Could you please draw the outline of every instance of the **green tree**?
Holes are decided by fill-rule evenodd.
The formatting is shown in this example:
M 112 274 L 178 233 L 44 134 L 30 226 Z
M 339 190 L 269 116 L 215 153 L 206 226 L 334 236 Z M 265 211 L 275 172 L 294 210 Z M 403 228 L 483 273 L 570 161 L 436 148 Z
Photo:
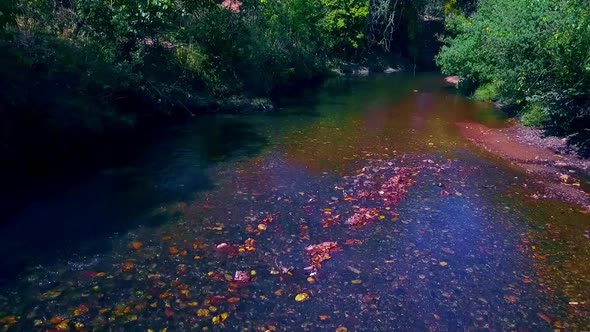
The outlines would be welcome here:
M 0 4 L 0 30 L 4 29 L 9 25 L 15 25 L 15 20 L 17 4 L 16 1 L 2 1 Z
M 321 4 L 323 5 L 325 12 L 322 22 L 323 28 L 327 31 L 330 45 L 335 51 L 349 54 L 364 45 L 369 14 L 369 2 L 364 0 L 321 0 Z
M 481 0 L 475 14 L 467 18 L 459 14 L 450 17 L 447 23 L 450 33 L 437 59 L 444 73 L 460 75 L 467 81 L 480 86 L 493 86 L 500 101 L 521 106 L 524 114 L 534 113 L 526 118 L 529 122 L 548 129 L 551 133 L 569 136 L 586 151 L 590 148 L 588 142 L 590 123 L 588 108 L 590 104 L 590 7 L 582 0 Z

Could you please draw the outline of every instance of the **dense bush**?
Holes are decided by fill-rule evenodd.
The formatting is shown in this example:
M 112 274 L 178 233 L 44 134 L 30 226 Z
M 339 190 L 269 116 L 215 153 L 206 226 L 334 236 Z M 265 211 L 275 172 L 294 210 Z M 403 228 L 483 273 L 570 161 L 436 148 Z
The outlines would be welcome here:
M 510 104 L 520 105 L 527 123 L 539 125 L 548 130 L 550 134 L 569 136 L 572 143 L 579 145 L 583 153 L 590 152 L 589 138 L 590 124 L 590 8 L 585 0 L 481 0 L 475 13 L 468 17 L 455 13 L 449 16 L 446 24 L 450 34 L 436 61 L 446 74 L 456 74 L 475 84 L 494 87 L 499 101 Z

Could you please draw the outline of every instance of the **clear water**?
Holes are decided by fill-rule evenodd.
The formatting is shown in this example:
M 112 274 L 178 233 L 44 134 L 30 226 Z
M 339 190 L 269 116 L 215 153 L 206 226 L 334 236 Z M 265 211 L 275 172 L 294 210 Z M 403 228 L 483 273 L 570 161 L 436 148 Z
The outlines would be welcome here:
M 357 331 L 552 330 L 556 327 L 587 328 L 590 281 L 589 244 L 584 235 L 590 221 L 574 207 L 560 203 L 528 200 L 527 175 L 470 144 L 462 137 L 456 123 L 473 121 L 492 127 L 506 126 L 504 117 L 487 104 L 474 103 L 454 94 L 437 74 L 419 74 L 331 80 L 319 89 L 285 101 L 285 106 L 270 113 L 246 115 L 206 115 L 160 134 L 138 157 L 121 167 L 101 170 L 91 177 L 55 189 L 50 196 L 32 202 L 1 229 L 0 328 L 11 330 L 163 330 L 176 331 L 210 329 L 245 330 L 342 330 Z M 412 170 L 412 182 L 400 189 L 400 203 L 387 205 L 378 192 L 380 185 L 405 169 Z M 338 249 L 310 276 L 308 246 L 337 241 Z M 361 227 L 352 227 L 344 222 L 362 208 L 377 209 L 379 215 Z M 236 251 L 248 238 L 255 239 L 255 250 Z M 362 190 L 373 191 L 370 199 L 348 200 Z M 332 216 L 336 220 L 327 227 L 321 222 Z M 244 282 L 238 272 L 249 274 Z

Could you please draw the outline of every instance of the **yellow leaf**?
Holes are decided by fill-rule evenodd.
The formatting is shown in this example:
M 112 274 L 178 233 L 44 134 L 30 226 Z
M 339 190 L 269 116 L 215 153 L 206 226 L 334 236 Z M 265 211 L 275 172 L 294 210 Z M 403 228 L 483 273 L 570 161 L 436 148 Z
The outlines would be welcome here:
M 52 290 L 51 290 L 41 295 L 42 299 L 53 299 L 58 297 L 63 293 L 59 290 L 56 289 Z
M 357 285 L 362 283 L 362 281 L 358 279 L 354 279 L 356 280 L 352 280 L 351 283 Z
M 69 325 L 69 320 L 64 320 L 55 326 L 57 330 L 64 331 L 68 331 L 70 330 Z
M 212 318 L 212 322 L 215 324 L 221 324 L 228 318 L 229 314 L 226 312 L 219 315 L 215 316 Z
M 295 301 L 300 302 L 301 302 L 305 301 L 309 299 L 309 294 L 307 293 L 300 293 L 295 296 Z
M 197 310 L 197 316 L 200 317 L 208 317 L 209 315 L 209 310 L 205 309 L 201 309 Z

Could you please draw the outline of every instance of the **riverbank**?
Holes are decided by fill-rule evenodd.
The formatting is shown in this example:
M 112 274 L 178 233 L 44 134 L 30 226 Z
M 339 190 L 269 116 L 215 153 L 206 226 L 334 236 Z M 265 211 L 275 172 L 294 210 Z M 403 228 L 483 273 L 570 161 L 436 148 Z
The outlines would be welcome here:
M 534 199 L 557 199 L 582 206 L 584 211 L 590 212 L 590 197 L 589 193 L 590 187 L 590 160 L 584 159 L 569 148 L 565 139 L 554 137 L 544 137 L 541 130 L 524 127 L 516 121 L 512 121 L 507 128 L 490 128 L 478 123 L 458 123 L 461 133 L 471 142 L 496 156 L 506 160 L 516 168 L 523 170 L 535 179 L 535 185 L 540 189 L 529 196 Z

